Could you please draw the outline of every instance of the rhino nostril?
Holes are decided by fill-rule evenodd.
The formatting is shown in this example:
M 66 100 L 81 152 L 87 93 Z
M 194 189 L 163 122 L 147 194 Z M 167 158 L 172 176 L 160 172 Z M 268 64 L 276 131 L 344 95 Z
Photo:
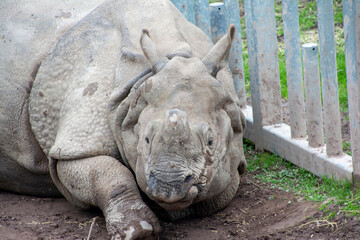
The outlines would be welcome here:
M 188 175 L 185 179 L 184 181 L 185 183 L 189 183 L 192 179 L 193 178 L 192 175 Z

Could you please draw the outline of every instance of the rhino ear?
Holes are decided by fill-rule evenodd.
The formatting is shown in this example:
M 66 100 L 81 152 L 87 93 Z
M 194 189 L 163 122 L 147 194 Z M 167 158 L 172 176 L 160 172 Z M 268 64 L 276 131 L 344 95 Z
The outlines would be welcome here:
M 150 37 L 148 30 L 144 29 L 143 30 L 142 35 L 140 39 L 140 44 L 143 52 L 151 67 L 153 71 L 153 72 L 157 72 L 161 70 L 166 64 L 169 60 L 165 57 L 161 56 L 155 44 Z
M 220 39 L 214 46 L 210 51 L 207 56 L 205 56 L 202 60 L 205 65 L 207 68 L 209 73 L 215 77 L 218 71 L 219 71 L 228 64 L 229 55 L 231 47 L 232 42 L 236 31 L 234 24 L 231 24 L 228 29 L 228 30 L 227 34 Z
M 231 124 L 235 134 L 243 134 L 245 129 L 246 123 L 245 117 L 241 109 L 237 103 L 234 102 L 226 105 L 225 105 L 224 109 L 229 117 L 231 121 Z
M 232 169 L 236 167 L 239 174 L 243 174 L 245 172 L 247 163 L 244 155 L 243 142 L 243 135 L 245 130 L 246 124 L 246 120 L 244 115 L 240 108 L 239 104 L 235 101 L 226 105 L 225 105 L 224 109 L 229 117 L 230 119 L 232 128 L 234 133 L 233 138 L 229 147 L 228 153 L 233 165 L 231 168 Z

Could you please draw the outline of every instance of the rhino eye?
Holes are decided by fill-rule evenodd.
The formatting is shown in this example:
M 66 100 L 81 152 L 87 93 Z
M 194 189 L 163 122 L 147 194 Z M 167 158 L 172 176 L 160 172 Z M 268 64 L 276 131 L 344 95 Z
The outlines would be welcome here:
M 149 143 L 149 138 L 147 137 L 145 137 L 145 140 L 148 145 Z
M 211 139 L 208 141 L 208 145 L 211 146 L 213 145 L 213 139 Z

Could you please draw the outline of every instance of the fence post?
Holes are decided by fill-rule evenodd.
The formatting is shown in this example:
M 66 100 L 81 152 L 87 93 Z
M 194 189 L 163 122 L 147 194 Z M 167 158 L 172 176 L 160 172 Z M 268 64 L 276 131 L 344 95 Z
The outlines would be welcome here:
M 253 137 L 255 145 L 257 150 L 263 150 L 264 148 L 263 138 L 262 134 L 261 117 L 260 99 L 259 92 L 259 78 L 257 69 L 258 67 L 256 60 L 256 55 L 257 51 L 255 37 L 255 31 L 253 21 L 253 10 L 251 0 L 244 0 L 246 31 L 247 39 L 248 59 L 249 75 L 250 79 L 251 91 L 251 96 L 253 116 Z
M 256 50 L 257 50 L 256 55 L 257 68 L 259 80 L 259 94 L 261 117 L 261 126 L 271 125 L 279 123 L 282 123 L 282 116 L 280 82 L 278 56 L 278 51 L 276 31 L 274 0 L 254 0 L 251 1 L 253 13 L 252 14 L 255 32 Z
M 240 100 L 240 105 L 242 108 L 246 108 L 246 100 L 245 83 L 244 72 L 243 59 L 241 38 L 240 15 L 239 4 L 238 0 L 224 0 L 226 11 L 226 15 L 228 24 L 235 24 L 236 30 L 235 36 L 233 41 L 232 46 L 229 64 L 232 74 L 234 82 L 235 90 Z
M 357 26 L 356 19 L 356 1 L 343 1 L 343 17 L 344 27 L 345 49 L 345 54 L 347 82 L 348 97 L 350 130 L 351 140 L 351 145 L 353 164 L 353 176 L 356 181 L 360 182 L 360 120 L 359 115 L 360 109 L 359 100 L 360 102 L 359 96 L 360 92 L 359 87 L 359 82 L 358 71 L 360 70 L 357 66 L 357 57 L 355 49 L 359 52 L 356 46 L 360 47 L 360 42 L 357 46 L 356 39 L 357 39 L 356 34 L 359 34 L 360 20 Z
M 302 138 L 306 136 L 306 122 L 305 117 L 304 96 L 302 76 L 300 42 L 299 25 L 298 2 L 293 0 L 282 0 L 282 12 L 284 32 L 284 39 L 286 63 L 287 85 L 288 89 L 289 109 L 290 116 L 291 136 L 293 138 Z
M 305 82 L 306 109 L 306 116 L 308 132 L 308 138 L 309 146 L 316 148 L 324 145 L 323 125 L 321 97 L 321 91 L 319 74 L 318 49 L 317 44 L 312 43 L 302 45 L 303 53 L 304 82 Z
M 356 8 L 355 12 L 356 22 L 355 26 L 356 32 L 356 49 L 357 67 L 357 78 L 359 82 L 360 80 L 360 0 L 355 0 L 356 2 L 355 1 Z
M 246 23 L 248 42 L 248 48 L 251 89 L 254 127 L 254 131 L 260 134 L 263 126 L 276 124 L 282 122 L 281 98 L 277 44 L 275 16 L 274 1 L 270 0 L 263 1 L 259 0 L 245 0 Z M 255 143 L 258 149 L 263 149 L 262 139 Z M 260 139 L 263 137 L 257 135 L 255 139 Z M 250 58 L 250 54 L 254 54 L 254 58 Z
M 189 21 L 194 24 L 195 24 L 194 4 L 194 0 L 171 0 L 171 1 L 183 15 Z
M 212 3 L 209 5 L 210 9 L 210 18 L 212 29 L 212 41 L 215 43 L 222 37 L 226 34 L 227 30 L 227 25 L 225 13 L 225 8 L 224 3 L 218 2 L 214 2 L 216 3 Z
M 201 29 L 211 38 L 211 27 L 210 16 L 209 1 L 207 0 L 195 0 L 194 3 L 195 20 L 196 26 L 197 26 Z
M 357 67 L 356 65 L 357 73 L 357 82 L 358 96 L 359 98 L 360 91 L 359 87 L 360 75 L 360 0 L 355 0 L 355 17 L 356 19 L 355 24 L 355 28 L 356 34 L 355 32 L 356 40 L 356 51 Z M 360 182 L 360 154 L 358 151 L 354 153 L 353 164 L 354 172 L 354 177 L 356 181 Z M 360 111 L 360 100 L 358 100 L 358 105 L 359 103 L 357 110 L 358 114 Z M 357 124 L 358 128 L 360 124 L 360 120 L 358 119 Z M 357 138 L 358 141 L 355 143 L 359 143 L 360 138 Z M 358 118 L 360 118 L 359 114 Z
M 318 27 L 319 33 L 320 63 L 321 71 L 322 89 L 324 109 L 324 116 L 326 143 L 326 151 L 328 156 L 338 156 L 342 154 L 342 146 L 341 125 L 339 107 L 339 98 L 337 78 L 336 52 L 335 48 L 334 29 L 333 2 L 328 0 L 317 0 Z
M 356 32 L 356 47 L 357 69 L 357 76 L 358 84 L 357 86 L 359 90 L 358 94 L 360 94 L 359 84 L 360 78 L 360 0 L 356 0 L 355 4 L 356 8 L 355 13 L 356 22 L 355 26 Z M 356 181 L 360 182 L 360 156 L 358 151 L 356 154 L 355 160 L 353 157 L 353 159 L 354 173 L 354 177 Z M 359 104 L 358 109 L 358 114 L 360 111 L 360 104 L 359 99 L 358 104 Z M 358 122 L 358 127 L 360 124 L 360 119 Z
M 263 1 L 259 0 L 252 0 L 251 2 L 252 8 L 252 21 L 254 28 L 254 33 L 253 31 L 255 45 L 256 67 L 259 89 L 259 99 L 255 99 L 260 102 L 261 120 L 261 126 L 277 124 L 282 122 L 281 95 L 280 86 L 277 39 L 276 32 L 274 1 L 270 0 Z

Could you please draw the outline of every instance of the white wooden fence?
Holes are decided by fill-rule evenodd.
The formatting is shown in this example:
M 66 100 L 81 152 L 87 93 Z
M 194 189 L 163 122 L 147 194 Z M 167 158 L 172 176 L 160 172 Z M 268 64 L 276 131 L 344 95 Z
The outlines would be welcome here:
M 252 107 L 246 105 L 244 73 L 241 38 L 240 19 L 238 0 L 225 0 L 221 3 L 213 3 L 209 5 L 208 0 L 171 0 L 187 19 L 197 25 L 215 41 L 226 32 L 227 26 L 233 22 L 238 30 L 234 43 L 230 65 L 233 75 L 235 88 L 240 98 L 247 122 L 247 126 L 244 137 L 255 143 L 257 149 L 273 152 L 319 176 L 325 175 L 339 179 L 354 181 L 360 181 L 360 84 L 360 0 L 343 0 L 343 16 L 349 113 L 352 156 L 343 153 L 336 64 L 336 57 L 334 27 L 333 2 L 328 0 L 317 0 L 317 8 L 319 43 L 300 44 L 298 2 L 293 0 L 282 0 L 282 9 L 287 79 L 290 125 L 283 123 L 278 54 L 275 17 L 274 0 L 244 0 L 250 83 Z M 320 54 L 320 65 L 318 58 Z

